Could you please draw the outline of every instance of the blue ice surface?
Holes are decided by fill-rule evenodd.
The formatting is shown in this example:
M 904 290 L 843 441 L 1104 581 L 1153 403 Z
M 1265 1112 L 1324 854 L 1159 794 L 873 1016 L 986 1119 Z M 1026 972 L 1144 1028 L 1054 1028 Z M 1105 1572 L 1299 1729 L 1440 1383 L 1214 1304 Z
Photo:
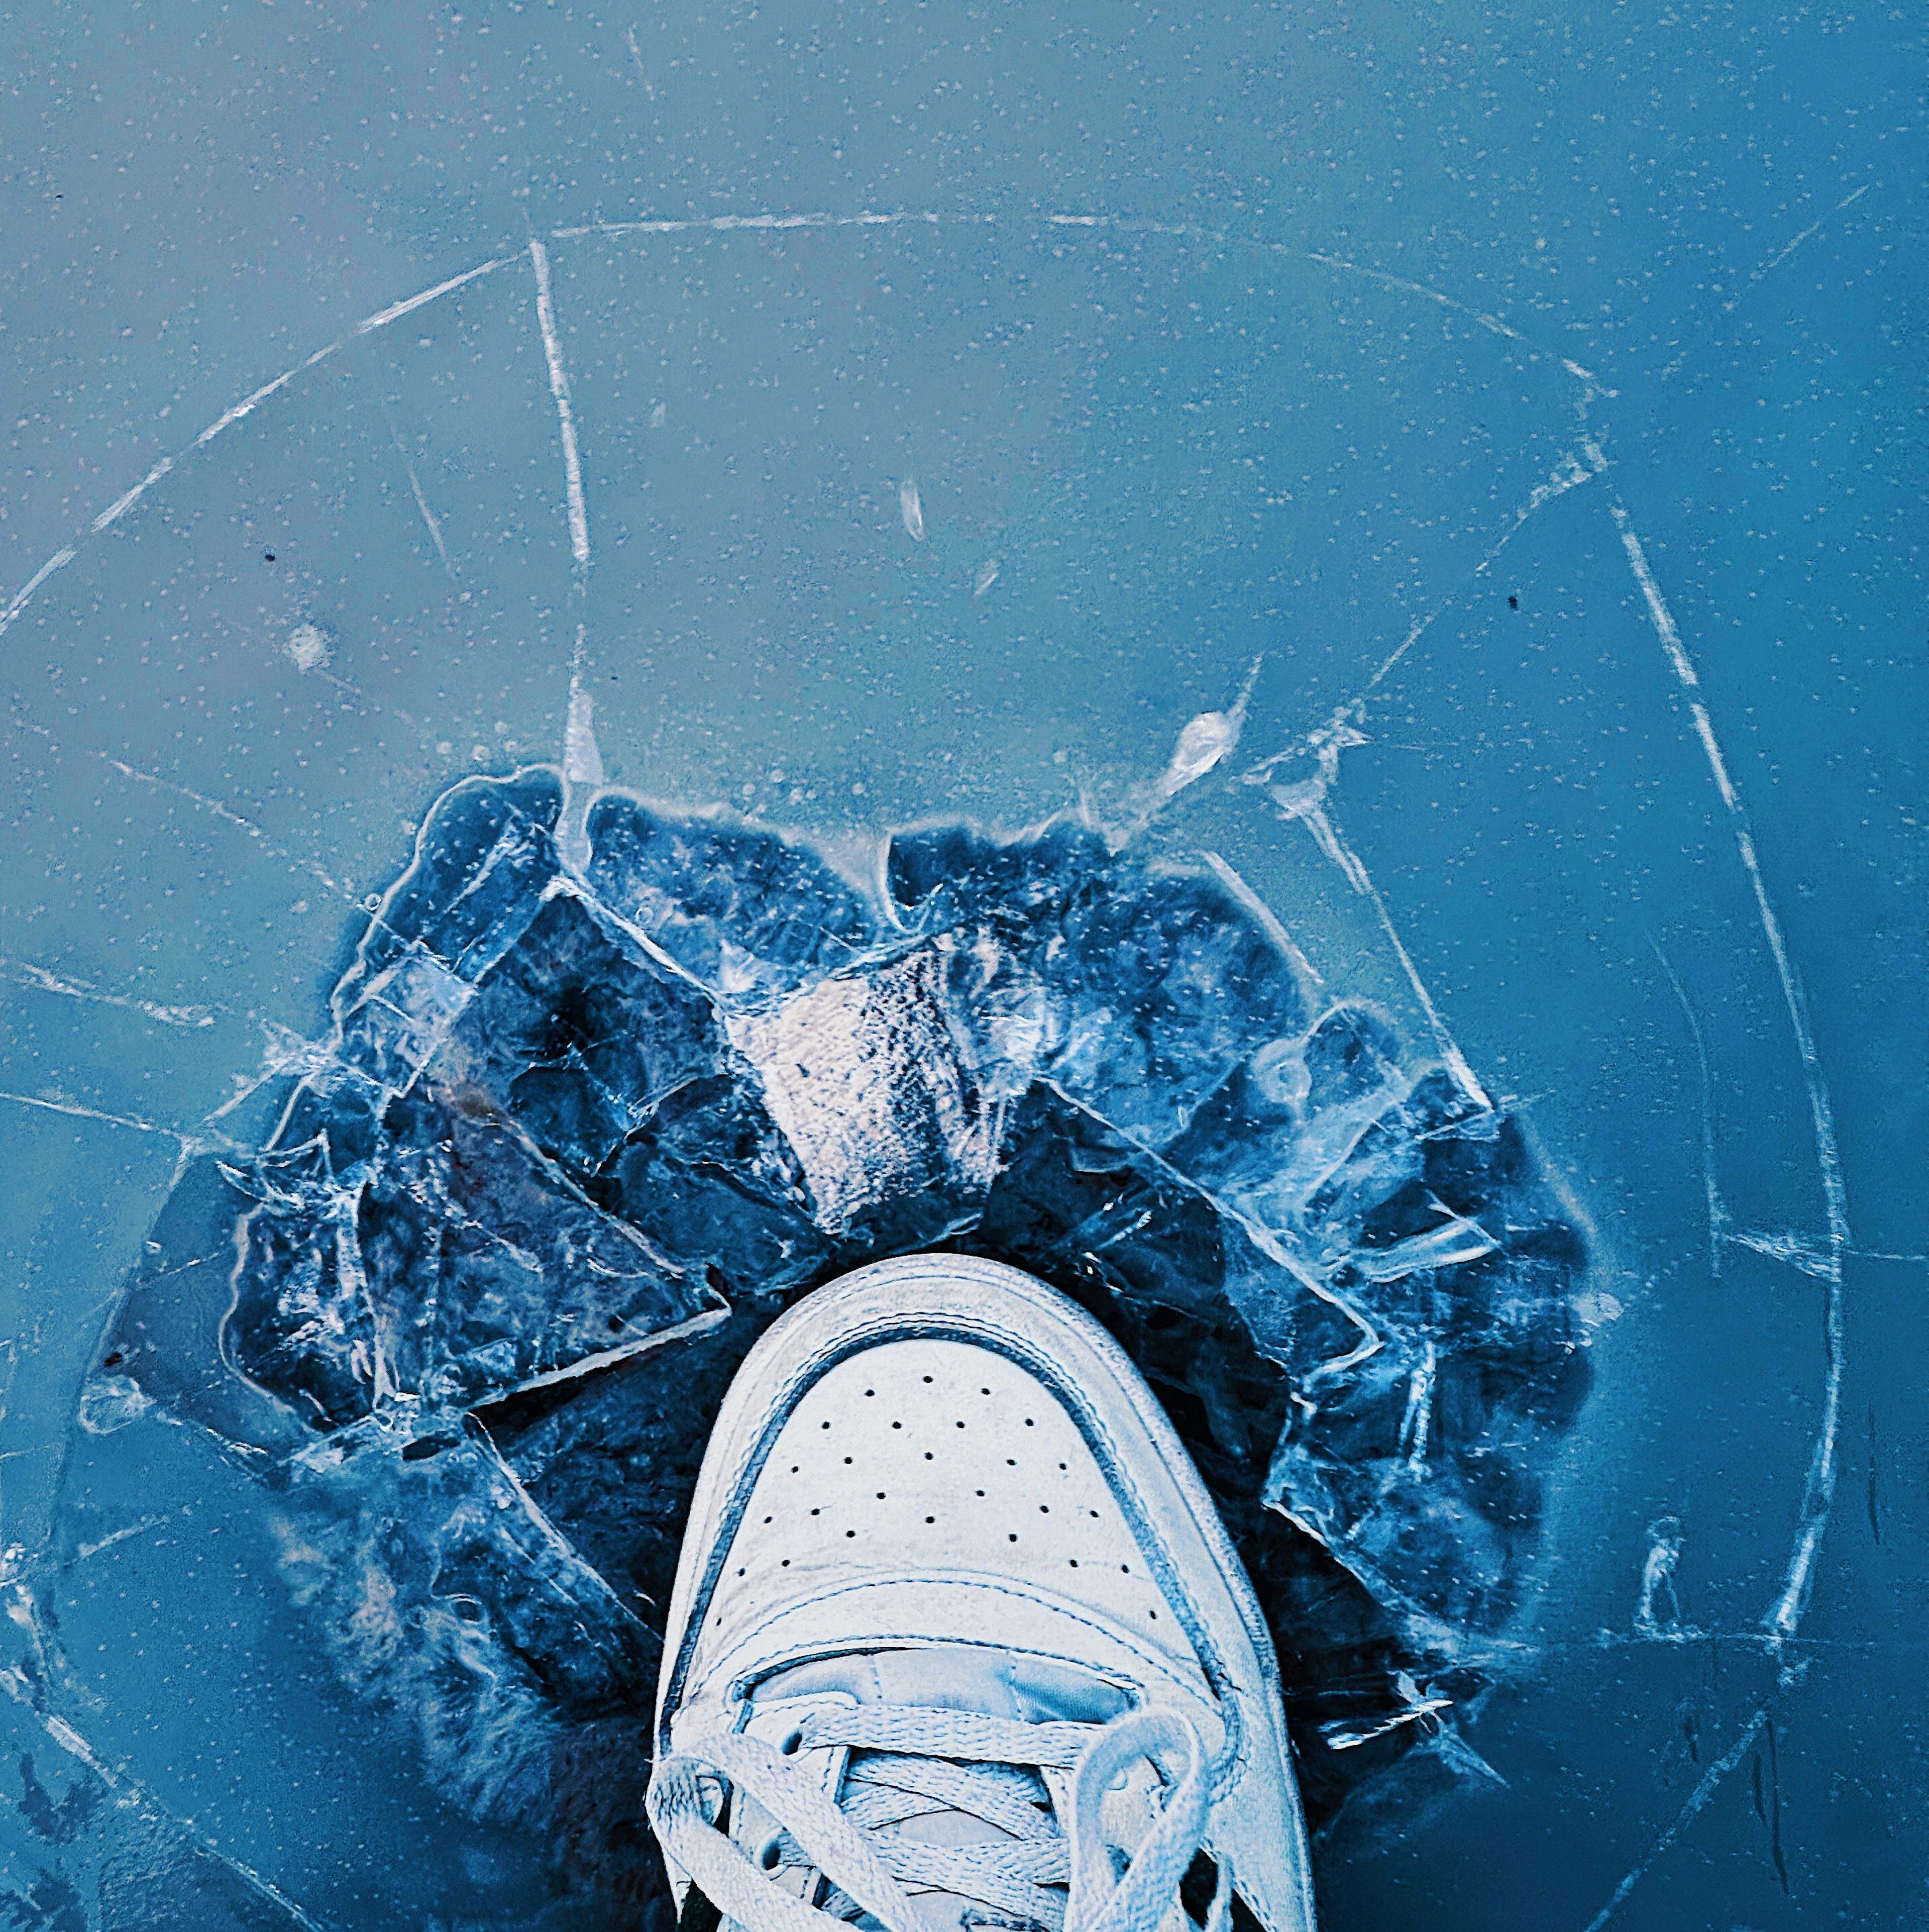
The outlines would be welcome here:
M 629 20 L 483 7 L 395 20 L 182 10 L 10 28 L 1 456 L 13 779 L 0 920 L 10 1179 L 0 1539 L 10 1592 L 0 1904 L 28 1927 L 610 1923 L 624 1875 L 647 1870 L 633 1821 L 642 1766 L 571 1714 L 646 1682 L 648 1605 L 675 1528 L 571 1438 L 568 1422 L 761 1318 L 742 1284 L 660 1265 L 607 1221 L 634 1225 L 581 1184 L 555 1230 L 551 1172 L 594 1174 L 615 1131 L 654 1181 L 675 1174 L 705 1010 L 764 1052 L 823 976 L 868 976 L 912 1013 L 951 988 L 941 932 L 1008 914 L 897 899 L 884 841 L 932 881 L 980 878 L 993 854 L 1084 880 L 1116 915 L 1193 894 L 1206 928 L 1289 958 L 1301 1003 L 1185 1015 L 1188 1048 L 1105 1027 L 1023 1088 L 933 1091 L 866 1146 L 897 1186 L 933 1177 L 957 1127 L 985 1202 L 888 1226 L 801 1095 L 775 1141 L 754 1107 L 732 1118 L 762 1280 L 870 1244 L 965 1240 L 968 1210 L 1030 1186 L 1068 1214 L 1155 1206 L 1170 1243 L 1117 1294 L 1050 1254 L 1074 1292 L 1179 1312 L 1162 1386 L 1203 1448 L 1243 1437 L 1264 1527 L 1326 1539 L 1283 1633 L 1331 1927 L 1874 1924 L 1919 1921 L 1928 1839 L 1922 1741 L 1922 46 L 1918 23 L 1868 12 L 1569 11 L 1544 21 L 1454 7 L 1363 22 L 1330 9 L 825 18 L 781 7 Z M 491 1102 L 433 1118 L 469 981 L 356 950 L 426 827 L 559 763 L 586 803 L 591 747 L 614 790 L 561 844 L 586 868 L 529 946 L 595 901 L 658 937 L 649 1056 L 520 1042 L 499 1012 L 463 1073 Z M 1369 1070 L 1364 1105 L 1481 1092 L 1535 1212 L 1505 1226 L 1472 1214 L 1421 1270 L 1375 1280 L 1373 1256 L 1426 1234 L 1337 1200 L 1316 1210 L 1235 1109 L 1258 1097 L 1314 1148 L 1320 1022 Z M 293 1346 L 277 1283 L 359 1254 L 402 1286 L 415 1276 L 403 1180 L 481 1149 L 488 1216 L 531 1233 L 447 1258 L 466 1298 L 412 1332 L 447 1427 L 385 1432 L 356 1406 L 378 1352 Z M 1283 1394 L 1346 1352 L 1206 1228 L 1338 1230 L 1291 1258 L 1376 1320 L 1311 1438 L 1269 1435 Z M 1524 1268 L 1517 1339 L 1585 1362 L 1460 1384 L 1415 1283 Z M 379 1150 L 298 1120 L 350 1060 L 379 1085 L 433 1061 Z M 405 999 L 337 1047 L 336 988 L 393 970 Z M 435 1660 L 520 1656 L 499 1703 L 446 1696 Z M 1179 788 L 1190 721 L 1237 715 L 1239 742 Z M 595 867 L 638 840 L 654 910 L 628 907 Z M 1037 1010 L 987 1010 L 999 1065 L 1030 1051 Z M 355 1240 L 324 1242 L 315 1223 L 359 1160 Z M 676 1185 L 650 1188 L 652 1252 L 675 1261 Z M 573 1281 L 553 1256 L 607 1238 L 619 1265 Z M 1442 1440 L 1511 1490 L 1441 1483 Z M 917 843 L 917 828 L 969 822 L 982 844 Z M 411 1568 L 427 1537 L 466 1587 Z

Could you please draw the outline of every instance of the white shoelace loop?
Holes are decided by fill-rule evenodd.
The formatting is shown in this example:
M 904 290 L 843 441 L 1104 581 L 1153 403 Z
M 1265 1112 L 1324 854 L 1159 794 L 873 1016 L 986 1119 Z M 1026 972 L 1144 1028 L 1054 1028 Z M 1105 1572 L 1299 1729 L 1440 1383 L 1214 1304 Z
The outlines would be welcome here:
M 892 1932 L 929 1932 L 903 1884 L 969 1897 L 999 1916 L 1040 1924 L 1049 1932 L 1157 1932 L 1203 1842 L 1210 1812 L 1209 1767 L 1198 1730 L 1177 1712 L 1130 1712 L 1106 1724 L 1026 1724 L 963 1712 L 870 1705 L 823 1711 L 804 1724 L 798 1743 L 867 1753 L 848 1768 L 840 1803 L 785 1756 L 740 1733 L 662 1761 L 651 1782 L 648 1808 L 672 1859 L 721 1912 L 751 1932 L 843 1932 L 843 1921 L 784 1891 L 716 1826 L 724 1779 L 753 1798 L 778 1825 L 784 1842 L 849 1900 Z M 1167 1788 L 1156 1819 L 1118 1876 L 1100 1814 L 1105 1794 L 1137 1762 L 1176 1756 L 1185 1768 Z M 973 1815 L 1011 1834 L 1001 1842 L 953 1848 L 896 1838 L 888 1828 L 936 1806 Z M 1061 1828 L 1029 1793 L 1043 1786 L 1022 1766 L 1070 1771 L 1069 1798 Z M 1223 1932 L 1230 1913 L 1230 1888 L 1222 1870 L 1206 1932 Z M 1069 1884 L 1065 1901 L 1048 1886 Z

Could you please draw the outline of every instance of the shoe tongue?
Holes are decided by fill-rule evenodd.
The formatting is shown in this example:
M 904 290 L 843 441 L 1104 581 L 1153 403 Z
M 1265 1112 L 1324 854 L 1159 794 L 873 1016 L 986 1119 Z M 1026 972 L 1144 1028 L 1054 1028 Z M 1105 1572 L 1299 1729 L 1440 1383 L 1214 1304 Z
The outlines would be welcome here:
M 966 1711 L 1023 1722 L 1106 1723 L 1128 1708 L 1125 1694 L 1088 1671 L 993 1648 L 962 1645 L 864 1652 L 795 1665 L 764 1681 L 753 1694 L 752 1702 L 840 1692 L 861 1702 Z

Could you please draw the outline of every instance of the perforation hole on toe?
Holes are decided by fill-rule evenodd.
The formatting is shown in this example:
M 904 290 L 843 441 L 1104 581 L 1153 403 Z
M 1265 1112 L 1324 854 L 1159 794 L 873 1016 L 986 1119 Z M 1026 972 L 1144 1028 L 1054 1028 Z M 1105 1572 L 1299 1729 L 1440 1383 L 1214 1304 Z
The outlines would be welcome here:
M 731 1599 L 727 1615 L 760 1617 L 799 1591 L 867 1573 L 889 1579 L 951 1574 L 1009 1580 L 1103 1611 L 1126 1628 L 1171 1627 L 1170 1610 L 1099 1464 L 1071 1416 L 1023 1369 L 964 1342 L 922 1339 L 882 1344 L 831 1369 L 804 1394 L 779 1434 L 750 1502 L 718 1594 Z

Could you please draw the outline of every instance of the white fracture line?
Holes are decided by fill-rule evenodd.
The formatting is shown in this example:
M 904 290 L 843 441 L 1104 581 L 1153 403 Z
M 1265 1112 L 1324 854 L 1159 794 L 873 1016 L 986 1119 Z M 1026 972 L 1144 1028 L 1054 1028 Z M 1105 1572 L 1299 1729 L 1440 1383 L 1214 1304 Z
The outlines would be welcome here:
M 548 254 L 542 242 L 532 238 L 529 246 L 537 283 L 538 320 L 544 343 L 552 393 L 556 404 L 565 467 L 571 550 L 577 566 L 586 568 L 590 558 L 588 526 L 577 437 L 566 373 L 556 333 Z

